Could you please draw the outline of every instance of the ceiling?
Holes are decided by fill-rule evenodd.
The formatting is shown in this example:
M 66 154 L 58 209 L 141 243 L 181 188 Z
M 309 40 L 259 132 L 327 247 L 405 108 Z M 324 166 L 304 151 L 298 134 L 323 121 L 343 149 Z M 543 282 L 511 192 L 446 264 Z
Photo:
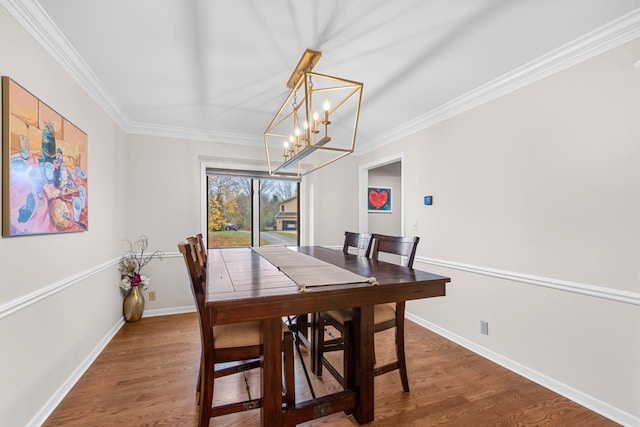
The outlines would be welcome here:
M 2 0 L 27 15 L 34 32 L 47 39 L 53 55 L 63 56 L 61 62 L 127 132 L 226 142 L 263 145 L 262 134 L 286 96 L 288 79 L 306 47 L 323 52 L 314 71 L 363 82 L 364 86 L 356 152 L 408 129 L 426 125 L 428 118 L 470 95 L 501 81 L 515 82 L 515 76 L 534 69 L 548 58 L 583 42 L 623 15 L 637 17 L 640 0 L 328 0 L 318 1 L 296 0 L 99 0 Z

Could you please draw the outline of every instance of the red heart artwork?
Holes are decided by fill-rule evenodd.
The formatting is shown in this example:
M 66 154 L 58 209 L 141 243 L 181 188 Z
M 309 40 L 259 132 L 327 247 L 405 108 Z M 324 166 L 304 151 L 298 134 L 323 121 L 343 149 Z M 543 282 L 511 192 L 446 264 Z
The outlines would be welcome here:
M 388 190 L 382 189 L 379 191 L 375 189 L 370 189 L 369 191 L 368 198 L 370 205 L 377 209 L 382 208 L 387 202 L 389 197 Z

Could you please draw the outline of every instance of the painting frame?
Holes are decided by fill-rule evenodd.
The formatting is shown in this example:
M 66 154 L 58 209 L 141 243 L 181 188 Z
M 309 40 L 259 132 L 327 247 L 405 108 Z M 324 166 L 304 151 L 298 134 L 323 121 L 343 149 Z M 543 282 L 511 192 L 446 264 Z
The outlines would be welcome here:
M 2 237 L 8 237 L 88 231 L 88 135 L 8 76 L 2 76 Z
M 367 200 L 368 212 L 373 213 L 392 213 L 392 188 L 383 186 L 369 186 L 367 190 Z

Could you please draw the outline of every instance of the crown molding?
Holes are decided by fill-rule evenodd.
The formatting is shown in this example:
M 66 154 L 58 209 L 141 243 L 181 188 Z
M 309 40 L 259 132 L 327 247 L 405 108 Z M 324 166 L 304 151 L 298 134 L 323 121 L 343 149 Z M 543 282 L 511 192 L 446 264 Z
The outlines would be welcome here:
M 261 135 L 257 138 L 253 135 L 228 132 L 210 131 L 199 129 L 186 128 L 137 122 L 133 122 L 123 129 L 126 133 L 149 136 L 164 137 L 186 140 L 191 140 L 209 142 L 213 141 L 218 142 L 237 145 L 245 145 L 255 147 L 263 146 L 264 142 Z
M 25 29 L 52 57 L 87 93 L 122 129 L 127 129 L 128 121 L 119 105 L 64 35 L 46 13 L 36 0 L 0 0 L 0 2 L 9 12 Z
M 125 133 L 202 141 L 211 141 L 252 146 L 260 146 L 264 143 L 262 139 L 252 135 L 235 133 L 207 131 L 200 129 L 174 127 L 150 123 L 134 122 L 130 121 L 114 98 L 40 5 L 37 0 L 0 0 L 0 2 L 23 27 L 116 123 Z
M 631 12 L 569 43 L 494 80 L 372 139 L 360 142 L 355 154 L 363 154 L 399 140 L 424 129 L 558 72 L 636 38 L 640 37 L 640 7 Z M 211 132 L 187 128 L 171 127 L 149 123 L 133 123 L 126 117 L 121 107 L 42 8 L 37 0 L 0 0 L 0 2 L 34 38 L 120 127 L 124 132 L 145 135 L 206 141 L 217 140 L 221 142 L 256 146 L 262 144 L 262 140 L 258 141 L 251 135 L 231 133 Z
M 640 7 L 631 12 L 592 31 L 548 53 L 461 96 L 413 119 L 398 127 L 360 144 L 356 154 L 363 154 L 397 141 L 417 132 L 519 89 L 572 66 L 640 37 Z
M 36 0 L 0 0 L 0 2 L 23 27 L 116 123 L 125 133 L 201 141 L 215 141 L 252 146 L 261 146 L 264 142 L 251 135 L 236 133 L 207 131 L 200 129 L 174 127 L 149 123 L 133 122 L 128 119 L 121 107 L 72 45 Z

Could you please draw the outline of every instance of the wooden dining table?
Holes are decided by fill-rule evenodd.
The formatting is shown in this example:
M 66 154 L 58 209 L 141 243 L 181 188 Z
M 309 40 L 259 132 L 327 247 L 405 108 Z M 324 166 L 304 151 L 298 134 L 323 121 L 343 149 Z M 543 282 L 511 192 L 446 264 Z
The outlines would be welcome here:
M 352 413 L 358 423 L 362 424 L 374 421 L 374 305 L 379 304 L 443 296 L 450 278 L 426 272 L 318 246 L 302 246 L 289 249 L 367 278 L 375 278 L 375 285 L 368 282 L 302 287 L 252 248 L 232 248 L 210 249 L 207 261 L 208 291 L 206 304 L 210 313 L 212 324 L 222 324 L 258 320 L 262 322 L 263 350 L 261 384 L 263 400 L 261 415 L 261 426 L 282 426 L 293 425 L 341 411 Z M 282 318 L 291 315 L 313 313 L 342 308 L 353 308 L 354 332 L 353 342 L 354 354 L 352 367 L 355 378 L 353 387 L 340 392 L 293 404 L 283 405 L 282 392 L 282 371 L 281 338 Z M 207 405 L 201 405 L 201 410 L 207 411 Z

